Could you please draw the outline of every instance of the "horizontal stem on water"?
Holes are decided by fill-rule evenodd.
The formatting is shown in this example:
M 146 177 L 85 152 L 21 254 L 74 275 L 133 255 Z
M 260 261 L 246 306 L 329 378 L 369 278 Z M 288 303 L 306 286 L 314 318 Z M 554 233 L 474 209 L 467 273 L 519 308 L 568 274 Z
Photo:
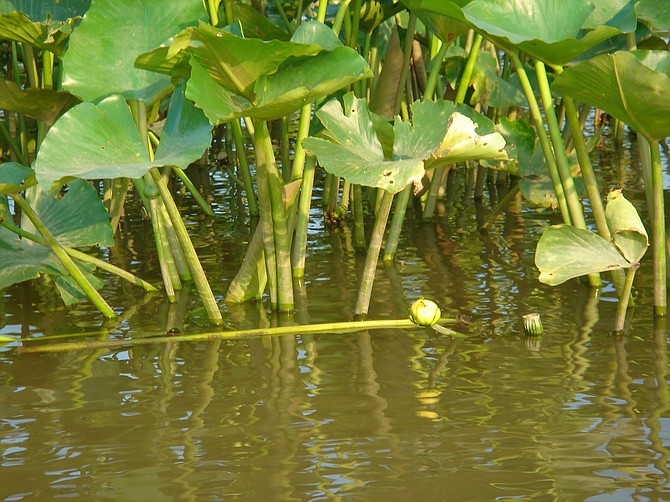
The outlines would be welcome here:
M 20 347 L 16 349 L 20 353 L 47 353 L 101 349 L 171 342 L 195 342 L 212 340 L 254 338 L 253 337 L 337 332 L 338 333 L 376 329 L 404 329 L 417 327 L 410 319 L 402 319 L 398 320 L 376 320 L 291 326 L 230 331 L 221 331 L 188 335 L 162 336 L 125 340 L 117 340 L 82 342 L 70 342 L 30 347 Z M 444 318 L 440 322 L 456 323 L 456 319 Z

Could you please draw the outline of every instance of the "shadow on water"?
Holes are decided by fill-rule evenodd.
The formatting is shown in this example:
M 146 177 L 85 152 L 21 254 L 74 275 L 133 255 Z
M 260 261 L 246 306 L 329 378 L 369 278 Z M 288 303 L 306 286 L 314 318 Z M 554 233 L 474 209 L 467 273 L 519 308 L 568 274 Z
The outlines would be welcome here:
M 404 318 L 409 303 L 422 295 L 437 301 L 446 316 L 467 316 L 467 338 L 452 339 L 424 329 L 278 337 L 140 346 L 116 351 L 73 352 L 59 355 L 15 355 L 11 343 L 0 354 L 0 441 L 2 445 L 0 494 L 6 501 L 77 496 L 92 500 L 286 500 L 582 500 L 669 499 L 670 398 L 666 324 L 650 319 L 649 283 L 640 280 L 637 309 L 623 336 L 610 336 L 617 298 L 608 285 L 597 295 L 576 281 L 553 289 L 538 283 L 533 262 L 534 244 L 550 217 L 522 209 L 518 198 L 488 231 L 476 230 L 494 202 L 474 203 L 466 188 L 456 184 L 433 222 L 422 222 L 418 214 L 410 213 L 395 264 L 379 267 L 370 313 L 371 318 Z M 196 296 L 185 290 L 171 306 L 159 296 L 146 296 L 112 279 L 104 292 L 112 304 L 124 306 L 120 319 L 101 327 L 97 314 L 86 303 L 67 310 L 54 301 L 45 282 L 9 288 L 0 301 L 5 324 L 0 333 L 34 337 L 95 331 L 100 339 L 145 336 L 177 328 L 189 332 L 204 330 Z M 297 289 L 297 323 L 351 319 L 363 257 L 354 251 L 347 226 L 325 232 L 318 209 L 314 211 L 305 285 Z M 234 195 L 221 196 L 223 179 L 217 178 L 209 197 L 219 217 L 203 218 L 187 200 L 181 202 L 210 278 L 220 300 L 241 259 L 249 231 Z M 111 258 L 142 276 L 157 276 L 157 265 L 141 221 L 128 222 L 125 245 L 110 251 Z M 286 322 L 267 312 L 262 303 L 224 307 L 225 328 L 264 327 Z M 546 335 L 530 339 L 522 334 L 521 315 L 535 311 L 542 313 Z

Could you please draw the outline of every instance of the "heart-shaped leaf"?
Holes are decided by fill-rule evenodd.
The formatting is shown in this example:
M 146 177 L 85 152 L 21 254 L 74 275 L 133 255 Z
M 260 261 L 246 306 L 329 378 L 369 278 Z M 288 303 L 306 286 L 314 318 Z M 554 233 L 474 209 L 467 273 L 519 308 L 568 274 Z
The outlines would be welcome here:
M 420 181 L 424 172 L 422 159 L 393 160 L 389 161 L 385 160 L 381 144 L 376 136 L 369 111 L 364 100 L 355 98 L 351 92 L 344 96 L 344 110 L 337 100 L 332 100 L 324 105 L 316 114 L 327 130 L 332 141 L 319 138 L 306 138 L 302 144 L 310 154 L 316 155 L 321 165 L 329 172 L 342 177 L 351 183 L 381 188 L 395 194 L 413 181 Z
M 570 279 L 589 274 L 625 268 L 631 265 L 618 251 L 614 245 L 593 232 L 568 225 L 559 225 L 549 227 L 545 230 L 537 245 L 535 257 L 535 263 L 540 272 L 539 281 L 554 286 L 563 283 Z
M 184 169 L 200 157 L 211 141 L 211 128 L 204 114 L 183 97 L 178 88 L 173 95 L 162 137 L 153 162 L 149 159 L 148 152 L 133 121 L 129 108 L 121 96 L 110 96 L 98 104 L 82 103 L 71 109 L 59 119 L 49 131 L 43 142 L 35 162 L 35 171 L 40 185 L 50 190 L 74 177 L 89 179 L 105 179 L 121 177 L 140 178 L 152 167 L 175 165 Z
M 60 56 L 63 51 L 68 38 L 77 19 L 84 14 L 89 7 L 91 0 L 72 0 L 65 2 L 58 0 L 3 0 L 0 4 L 0 38 L 19 42 L 50 51 Z

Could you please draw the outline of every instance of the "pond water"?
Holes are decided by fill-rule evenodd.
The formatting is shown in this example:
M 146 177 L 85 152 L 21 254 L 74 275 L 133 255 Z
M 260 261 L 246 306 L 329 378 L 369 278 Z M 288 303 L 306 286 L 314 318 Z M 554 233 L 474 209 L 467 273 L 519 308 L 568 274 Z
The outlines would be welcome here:
M 405 318 L 408 304 L 422 296 L 437 301 L 446 317 L 466 315 L 470 323 L 456 328 L 468 337 L 451 338 L 423 328 L 335 334 L 295 335 L 193 343 L 182 342 L 59 354 L 16 354 L 15 347 L 60 340 L 9 343 L 0 351 L 0 497 L 4 500 L 47 500 L 76 497 L 92 500 L 565 500 L 670 500 L 670 399 L 666 322 L 653 320 L 649 259 L 636 276 L 637 306 L 623 335 L 611 335 L 617 296 L 609 283 L 597 294 L 575 280 L 554 289 L 539 283 L 533 261 L 534 246 L 543 226 L 557 219 L 522 207 L 519 199 L 484 233 L 476 229 L 503 189 L 494 187 L 481 204 L 474 203 L 458 177 L 436 220 L 425 224 L 410 210 L 395 267 L 379 266 L 370 312 L 372 319 Z M 138 337 L 178 328 L 187 333 L 207 331 L 196 295 L 184 290 L 174 306 L 112 279 L 102 293 L 122 316 L 104 324 L 88 303 L 65 309 L 48 292 L 49 284 L 18 285 L 3 292 L 0 306 L 4 325 L 0 334 L 26 338 L 93 333 L 85 339 Z M 311 228 L 305 285 L 297 290 L 297 310 L 293 319 L 274 317 L 261 305 L 223 306 L 226 329 L 351 320 L 363 258 L 353 250 L 348 228 L 326 229 L 317 207 Z M 239 264 L 250 231 L 230 183 L 216 175 L 209 196 L 218 213 L 216 218 L 202 217 L 186 197 L 180 202 L 218 299 L 222 297 Z M 137 213 L 129 210 L 123 246 L 109 251 L 110 259 L 155 282 L 158 271 L 146 225 Z M 636 171 L 604 167 L 606 187 L 626 182 L 628 198 L 643 200 Z M 546 333 L 537 339 L 524 336 L 520 317 L 532 311 L 541 313 Z

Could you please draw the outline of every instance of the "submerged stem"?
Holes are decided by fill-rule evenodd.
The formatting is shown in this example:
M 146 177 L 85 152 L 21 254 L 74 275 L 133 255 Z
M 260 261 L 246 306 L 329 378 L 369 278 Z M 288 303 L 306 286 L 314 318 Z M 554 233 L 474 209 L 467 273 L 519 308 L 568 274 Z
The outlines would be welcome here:
M 355 311 L 356 316 L 366 315 L 369 309 L 369 307 L 374 279 L 386 225 L 393 201 L 394 195 L 384 190 L 377 213 L 367 254 L 356 304 Z

